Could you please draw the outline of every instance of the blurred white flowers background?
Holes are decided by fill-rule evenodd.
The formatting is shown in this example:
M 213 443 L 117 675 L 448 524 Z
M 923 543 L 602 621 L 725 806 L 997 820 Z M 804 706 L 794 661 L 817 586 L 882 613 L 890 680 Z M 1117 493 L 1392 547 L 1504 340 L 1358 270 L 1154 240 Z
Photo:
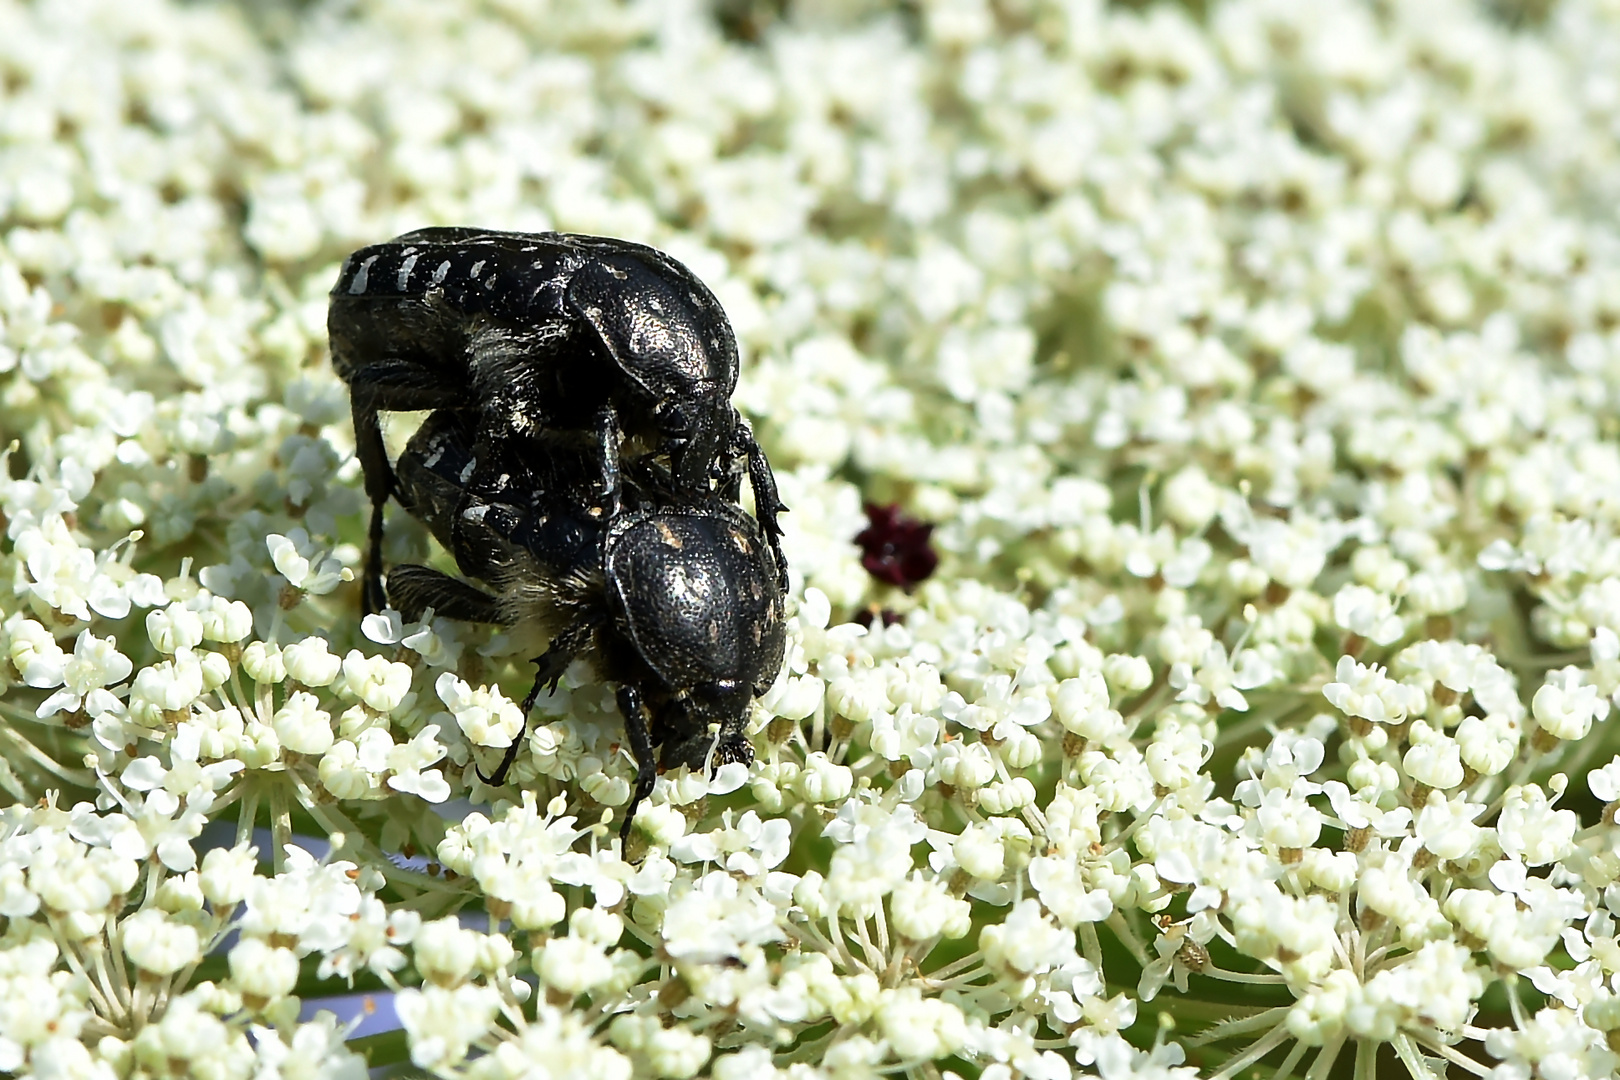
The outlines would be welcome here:
M 1620 1064 L 1620 743 L 1608 731 L 1620 677 L 1620 16 L 1616 0 L 1238 0 L 1148 7 L 1086 0 L 443 0 L 0 0 L 0 793 L 0 1072 L 37 1077 L 361 1076 L 367 1068 L 474 1077 L 1141 1077 L 1606 1076 Z M 431 223 L 614 234 L 670 250 L 717 291 L 745 350 L 737 404 L 753 420 L 782 485 L 794 586 L 787 668 L 754 710 L 755 765 L 664 775 L 621 852 L 616 833 L 633 774 L 611 690 L 576 668 L 523 729 L 524 643 L 457 623 L 357 616 L 361 500 L 346 395 L 326 362 L 325 295 L 349 249 Z M 905 589 L 862 569 L 863 502 L 933 524 L 938 571 Z M 428 557 L 426 531 L 395 511 L 388 559 Z M 492 791 L 475 771 L 522 738 L 513 787 Z

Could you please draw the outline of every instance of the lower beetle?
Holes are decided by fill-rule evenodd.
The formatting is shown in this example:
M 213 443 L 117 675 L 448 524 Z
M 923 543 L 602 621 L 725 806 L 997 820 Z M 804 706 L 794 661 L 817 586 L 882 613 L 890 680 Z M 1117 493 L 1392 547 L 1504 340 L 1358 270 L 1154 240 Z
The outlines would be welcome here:
M 626 837 L 637 806 L 652 791 L 658 767 L 701 767 L 754 760 L 745 730 L 750 703 L 776 679 L 785 650 L 784 605 L 778 557 L 755 520 L 718 496 L 694 505 L 664 506 L 627 482 L 622 513 L 607 522 L 539 485 L 549 473 L 531 468 L 527 482 L 497 486 L 486 496 L 465 486 L 478 465 L 464 417 L 444 410 L 430 416 L 399 458 L 397 496 L 453 553 L 462 572 L 488 584 L 492 593 L 420 564 L 395 566 L 387 576 L 387 594 L 393 606 L 415 619 L 428 607 L 447 617 L 506 625 L 534 624 L 549 634 L 549 648 L 535 660 L 535 682 L 521 706 L 526 717 L 542 687 L 554 686 L 575 658 L 586 657 L 605 680 L 618 684 L 617 698 L 637 768 L 636 784 L 620 833 Z M 514 741 L 488 783 L 502 784 L 521 743 Z M 514 476 L 509 469 L 495 469 L 494 476 Z M 566 479 L 571 469 L 552 469 Z

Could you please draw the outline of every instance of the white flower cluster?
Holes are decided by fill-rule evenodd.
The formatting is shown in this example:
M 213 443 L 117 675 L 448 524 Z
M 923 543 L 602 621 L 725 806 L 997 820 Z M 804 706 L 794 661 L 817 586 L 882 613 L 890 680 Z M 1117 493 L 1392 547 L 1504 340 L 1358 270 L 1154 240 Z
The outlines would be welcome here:
M 199 863 L 190 844 L 153 842 L 174 810 L 147 797 L 145 804 L 108 812 L 85 802 L 65 811 L 49 798 L 32 808 L 13 805 L 0 814 L 0 909 L 8 921 L 0 950 L 0 1067 L 12 1074 L 61 1077 L 176 1076 L 246 1077 L 291 1075 L 356 1080 L 365 1075 L 365 1059 L 345 1046 L 345 1028 L 327 1011 L 301 1023 L 296 989 L 302 956 L 320 956 L 321 970 L 348 974 L 367 966 L 385 978 L 405 961 L 395 944 L 408 943 L 421 921 L 412 913 L 387 913 L 371 893 L 381 880 L 349 863 L 319 864 L 291 847 L 288 869 L 270 878 L 257 873 L 254 848 L 213 848 Z M 224 955 L 217 982 L 197 977 L 212 953 Z
M 1620 746 L 1609 741 L 1620 685 L 1620 12 L 1615 0 L 1233 0 L 1143 9 L 1096 0 L 319 0 L 295 5 L 69 0 L 0 9 L 0 582 L 0 1072 L 28 1077 L 359 1076 L 368 1063 L 463 1077 L 1102 1078 L 1378 1075 L 1606 1076 L 1620 1069 Z M 623 848 L 616 839 L 635 775 L 613 691 L 581 664 L 521 716 L 535 642 L 446 620 L 357 615 L 362 502 L 345 392 L 326 361 L 326 294 L 347 251 L 429 223 L 611 234 L 666 248 L 717 291 L 745 353 L 737 399 L 777 469 L 793 585 L 787 663 L 750 718 L 756 762 L 661 775 Z M 910 589 L 878 584 L 860 564 L 864 501 L 934 523 L 939 570 Z M 352 1026 L 309 1003 L 351 988 L 391 998 L 405 1037 L 356 1053 Z M 433 559 L 424 528 L 391 510 L 387 561 Z M 480 778 L 515 743 L 514 790 Z

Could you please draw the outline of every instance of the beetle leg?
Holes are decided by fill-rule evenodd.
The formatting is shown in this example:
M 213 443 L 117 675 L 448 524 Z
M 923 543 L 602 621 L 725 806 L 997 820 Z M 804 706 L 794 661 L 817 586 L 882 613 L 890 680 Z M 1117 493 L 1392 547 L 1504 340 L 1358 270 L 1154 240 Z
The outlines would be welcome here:
M 620 432 L 617 416 L 612 406 L 604 405 L 597 414 L 595 429 L 599 445 L 602 475 L 604 521 L 610 521 L 618 515 L 620 508 L 622 476 L 619 446 Z
M 499 599 L 467 583 L 435 569 L 415 564 L 401 564 L 391 568 L 387 578 L 387 593 L 389 601 L 407 620 L 418 621 L 425 609 L 431 607 L 438 616 L 468 622 L 502 624 Z
M 553 690 L 569 665 L 587 646 L 596 627 L 596 620 L 582 615 L 577 617 L 552 640 L 546 652 L 532 661 L 536 668 L 535 681 L 520 707 L 527 727 L 527 718 L 543 686 Z M 482 781 L 493 786 L 501 786 L 514 762 L 523 739 L 517 737 L 506 750 L 496 771 L 487 777 L 480 771 L 478 775 Z
M 526 717 L 537 698 L 542 686 L 553 691 L 568 667 L 588 645 L 597 624 L 595 619 L 579 615 L 553 639 L 546 652 L 533 661 L 537 669 L 534 684 L 522 704 L 522 710 Z
M 716 461 L 715 466 L 716 489 L 722 500 L 734 504 L 740 501 L 741 485 L 746 466 L 745 454 L 736 446 L 737 441 L 734 437 L 726 454 Z
M 734 432 L 733 441 L 735 451 L 746 458 L 750 484 L 755 494 L 756 516 L 764 532 L 773 540 L 783 534 L 776 520 L 778 514 L 789 510 L 781 501 L 771 468 L 747 421 L 739 418 Z
M 621 466 L 623 476 L 627 479 L 643 505 L 680 505 L 682 501 L 681 494 L 675 486 L 673 477 L 668 468 L 656 460 L 652 454 L 646 454 L 623 462 Z
M 777 570 L 780 588 L 784 595 L 788 592 L 789 582 L 787 564 L 780 545 L 781 532 L 776 516 L 789 510 L 781 501 L 771 468 L 747 421 L 739 417 L 733 432 L 733 447 L 735 452 L 746 457 L 750 483 L 755 497 L 756 518 L 771 547 Z
M 629 682 L 620 685 L 617 698 L 624 720 L 626 732 L 637 764 L 637 773 L 635 787 L 620 830 L 621 847 L 627 840 L 637 807 L 651 792 L 656 781 L 657 766 L 642 698 L 640 692 Z
M 705 402 L 701 411 L 694 417 L 691 429 L 680 438 L 668 437 L 664 442 L 669 454 L 672 473 L 685 503 L 708 497 L 713 490 L 716 458 L 721 456 L 735 439 L 735 424 L 740 421 L 735 409 L 725 398 L 716 403 Z
M 377 613 L 385 604 L 386 598 L 382 585 L 381 551 L 383 535 L 383 508 L 394 485 L 393 472 L 388 462 L 378 412 L 375 408 L 362 406 L 359 392 L 353 392 L 352 397 L 352 413 L 357 452 L 361 464 L 366 493 L 372 505 L 368 531 L 369 543 L 362 592 L 362 607 L 365 614 Z
M 351 408 L 357 451 L 372 512 L 368 530 L 369 546 L 363 586 L 363 609 L 368 614 L 380 611 L 387 601 L 382 582 L 383 507 L 394 488 L 394 473 L 388 461 L 380 420 L 381 410 L 412 411 L 456 405 L 458 395 L 455 387 L 436 380 L 432 371 L 405 360 L 386 360 L 362 366 L 350 375 Z

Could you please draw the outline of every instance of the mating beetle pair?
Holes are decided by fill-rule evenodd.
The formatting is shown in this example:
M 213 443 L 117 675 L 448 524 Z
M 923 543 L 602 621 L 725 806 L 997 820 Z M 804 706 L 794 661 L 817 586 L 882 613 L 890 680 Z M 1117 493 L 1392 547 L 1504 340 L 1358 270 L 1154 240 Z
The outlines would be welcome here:
M 332 292 L 328 324 L 335 370 L 350 386 L 356 441 L 373 510 L 365 589 L 368 608 L 382 606 L 380 547 L 382 508 L 393 487 L 379 420 L 380 412 L 447 408 L 474 411 L 482 418 L 473 435 L 481 466 L 467 484 L 475 493 L 491 489 L 503 468 L 523 465 L 537 453 L 575 456 L 571 483 L 594 485 L 590 501 L 611 518 L 617 511 L 625 446 L 646 457 L 668 457 L 671 490 L 686 499 L 701 499 L 717 482 L 735 497 L 739 468 L 748 472 L 761 525 L 781 564 L 776 517 L 782 508 L 765 455 L 729 401 L 739 374 L 735 338 L 716 298 L 687 268 L 653 248 L 620 240 L 567 234 L 521 234 L 443 227 L 419 230 L 351 253 Z
M 332 293 L 329 322 L 334 367 L 350 386 L 357 449 L 373 508 L 363 604 L 374 611 L 385 602 L 381 562 L 382 506 L 392 494 L 450 550 L 463 574 L 493 587 L 494 594 L 426 567 L 400 565 L 389 573 L 385 598 L 413 617 L 429 606 L 449 617 L 505 624 L 534 622 L 551 638 L 523 709 L 578 656 L 591 657 L 600 675 L 614 683 L 639 772 L 622 833 L 655 780 L 657 744 L 665 767 L 753 759 L 743 731 L 750 702 L 773 682 L 784 652 L 783 601 L 787 577 L 775 518 L 782 508 L 765 455 L 729 401 L 739 372 L 735 339 L 715 297 L 685 267 L 652 248 L 605 238 L 433 228 L 362 249 L 348 257 Z M 392 468 L 387 460 L 379 413 L 396 410 L 435 410 Z M 743 471 L 754 489 L 757 523 L 736 506 Z M 501 783 L 518 750 L 515 743 L 491 780 Z

